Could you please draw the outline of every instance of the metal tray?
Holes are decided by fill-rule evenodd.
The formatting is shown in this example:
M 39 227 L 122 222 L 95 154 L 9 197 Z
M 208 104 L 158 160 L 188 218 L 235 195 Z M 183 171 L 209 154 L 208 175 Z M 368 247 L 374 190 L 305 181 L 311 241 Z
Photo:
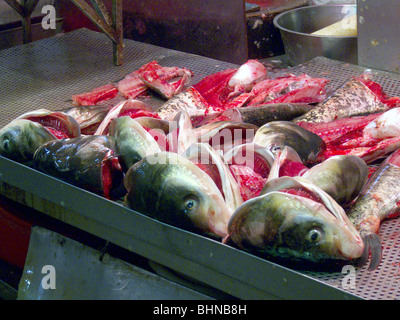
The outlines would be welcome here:
M 304 271 L 302 266 L 291 268 L 247 253 L 205 237 L 170 226 L 133 211 L 116 202 L 111 201 L 0 156 L 0 194 L 40 211 L 54 218 L 82 229 L 176 271 L 236 297 L 245 299 L 400 299 L 399 243 L 400 219 L 384 222 L 381 228 L 384 250 L 384 259 L 377 270 L 369 271 L 364 267 L 356 270 L 355 284 L 346 284 L 347 272 Z M 0 127 L 24 112 L 40 108 L 56 110 L 71 106 L 70 97 L 78 92 L 88 91 L 109 82 L 116 81 L 151 60 L 156 60 L 162 65 L 175 65 L 190 68 L 195 74 L 194 83 L 209 74 L 234 66 L 228 63 L 132 41 L 126 39 L 124 52 L 125 62 L 123 66 L 115 67 L 112 62 L 112 47 L 108 39 L 102 34 L 84 29 L 32 43 L 0 51 Z M 328 89 L 332 92 L 350 77 L 362 73 L 364 68 L 323 58 L 316 58 L 310 62 L 287 70 L 295 74 L 306 73 L 312 76 L 322 76 L 331 79 Z M 389 73 L 372 71 L 387 92 L 392 95 L 400 95 L 399 89 L 400 77 Z M 156 108 L 162 102 L 153 98 L 149 100 Z

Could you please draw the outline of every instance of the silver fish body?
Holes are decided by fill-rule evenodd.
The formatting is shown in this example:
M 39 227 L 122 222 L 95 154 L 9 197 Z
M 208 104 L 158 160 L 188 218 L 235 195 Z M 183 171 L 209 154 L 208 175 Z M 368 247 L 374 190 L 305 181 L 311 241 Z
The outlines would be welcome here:
M 382 253 L 381 240 L 379 234 L 380 223 L 386 218 L 399 215 L 400 195 L 400 164 L 398 159 L 400 159 L 400 149 L 388 157 L 379 167 L 364 186 L 355 202 L 351 205 L 347 213 L 351 222 L 356 226 L 365 242 L 366 246 L 364 254 L 359 264 L 365 264 L 368 258 L 369 252 L 371 252 L 371 259 L 369 267 L 370 270 L 376 269 L 379 265 L 382 257 Z
M 312 105 L 304 103 L 275 103 L 273 104 L 258 105 L 255 107 L 247 107 L 235 108 L 229 109 L 223 112 L 222 115 L 233 121 L 243 122 L 253 124 L 260 127 L 265 124 L 272 121 L 289 121 L 306 113 L 314 108 Z
M 348 81 L 324 101 L 319 104 L 313 109 L 301 116 L 293 120 L 297 122 L 303 121 L 310 122 L 329 122 L 341 118 L 356 116 L 369 115 L 367 114 L 382 112 L 387 110 L 388 106 L 381 102 L 375 94 L 363 83 L 355 78 Z
M 41 124 L 25 119 L 15 119 L 1 129 L 0 130 L 0 155 L 15 161 L 22 163 L 28 163 L 33 160 L 33 156 L 37 149 L 43 144 L 57 138 Z

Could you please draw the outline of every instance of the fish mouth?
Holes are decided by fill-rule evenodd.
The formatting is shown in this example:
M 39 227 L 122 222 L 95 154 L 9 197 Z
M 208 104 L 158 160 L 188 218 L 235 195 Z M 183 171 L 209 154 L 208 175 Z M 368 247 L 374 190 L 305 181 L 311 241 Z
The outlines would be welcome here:
M 348 260 L 355 260 L 361 257 L 365 251 L 365 247 L 364 242 L 362 238 L 357 236 L 350 232 L 341 232 L 341 241 L 337 236 L 334 242 L 334 248 L 336 252 L 336 256 L 343 259 Z

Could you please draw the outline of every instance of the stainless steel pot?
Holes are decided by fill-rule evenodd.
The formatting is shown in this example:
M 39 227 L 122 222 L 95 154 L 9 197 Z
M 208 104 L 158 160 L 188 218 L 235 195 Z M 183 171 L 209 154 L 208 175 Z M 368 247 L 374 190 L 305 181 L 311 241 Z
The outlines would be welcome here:
M 292 65 L 297 65 L 318 56 L 322 56 L 341 61 L 357 64 L 357 36 L 332 36 L 312 35 L 312 33 L 327 26 L 339 21 L 348 16 L 356 13 L 356 5 L 318 5 L 303 7 L 284 12 L 278 15 L 274 19 L 274 24 L 280 31 L 288 61 Z

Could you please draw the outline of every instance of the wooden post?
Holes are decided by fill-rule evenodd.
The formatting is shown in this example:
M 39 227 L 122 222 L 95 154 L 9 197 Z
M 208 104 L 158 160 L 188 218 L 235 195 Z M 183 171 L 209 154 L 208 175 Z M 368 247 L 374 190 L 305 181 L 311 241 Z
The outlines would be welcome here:
M 20 3 L 16 0 L 5 0 L 21 17 L 22 18 L 23 38 L 23 43 L 27 43 L 32 41 L 31 19 L 31 15 L 37 4 L 39 0 L 24 0 Z
M 113 61 L 114 65 L 122 65 L 123 61 L 123 37 L 122 0 L 112 0 L 112 11 L 111 18 L 102 0 L 91 0 L 92 7 L 84 0 L 71 0 L 93 23 L 113 41 Z

